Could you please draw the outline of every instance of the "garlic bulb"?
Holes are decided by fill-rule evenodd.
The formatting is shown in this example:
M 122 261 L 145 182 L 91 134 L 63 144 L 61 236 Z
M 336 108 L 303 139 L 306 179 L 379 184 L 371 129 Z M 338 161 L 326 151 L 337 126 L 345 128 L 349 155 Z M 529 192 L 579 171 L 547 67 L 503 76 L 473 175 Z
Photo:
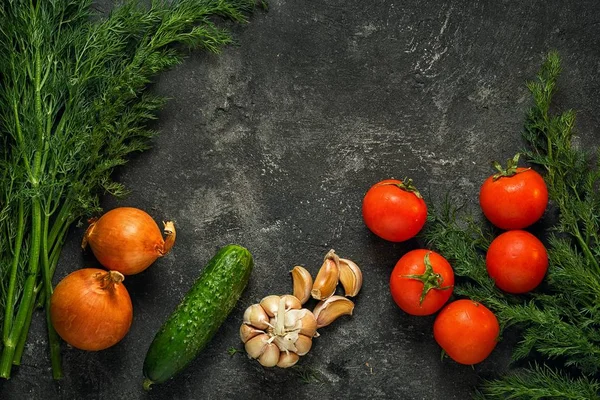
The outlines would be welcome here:
M 294 296 L 290 295 L 277 296 L 271 295 L 262 299 L 260 303 L 249 306 L 244 313 L 244 321 L 240 328 L 240 337 L 245 346 L 246 352 L 250 358 L 257 359 L 260 364 L 266 367 L 277 367 L 286 368 L 295 365 L 301 355 L 306 355 L 312 346 L 312 338 L 317 336 L 316 328 L 317 324 L 316 318 L 310 310 L 302 308 L 301 302 Z
M 357 264 L 348 259 L 340 258 L 332 248 L 325 256 L 322 264 L 314 280 L 308 270 L 300 266 L 295 266 L 291 272 L 293 280 L 293 295 L 270 295 L 263 298 L 259 303 L 250 306 L 245 310 L 239 334 L 249 358 L 255 359 L 264 367 L 277 367 L 286 368 L 295 365 L 300 357 L 308 353 L 312 346 L 312 338 L 319 336 L 316 329 L 328 326 L 342 315 L 353 315 L 354 303 L 346 297 L 355 297 L 362 288 L 363 278 L 362 273 Z M 312 298 L 318 301 L 312 312 L 302 306 Z M 335 295 L 339 283 L 343 286 L 344 296 Z

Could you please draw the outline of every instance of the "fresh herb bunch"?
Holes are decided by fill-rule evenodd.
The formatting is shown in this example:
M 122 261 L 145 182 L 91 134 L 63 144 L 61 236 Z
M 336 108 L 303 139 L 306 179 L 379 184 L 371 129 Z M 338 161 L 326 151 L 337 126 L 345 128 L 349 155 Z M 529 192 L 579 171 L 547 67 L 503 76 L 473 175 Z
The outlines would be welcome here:
M 544 170 L 550 198 L 557 212 L 557 222 L 546 234 L 550 264 L 544 286 L 528 295 L 517 296 L 504 293 L 497 289 L 487 274 L 485 264 L 485 253 L 495 233 L 490 225 L 478 223 L 472 215 L 446 202 L 438 213 L 432 215 L 425 234 L 427 242 L 453 261 L 455 272 L 461 278 L 454 293 L 479 301 L 494 310 L 503 328 L 514 326 L 522 336 L 513 353 L 513 360 L 528 366 L 516 368 L 506 376 L 484 382 L 478 395 L 485 398 L 538 399 L 592 399 L 600 397 L 600 384 L 597 379 L 600 368 L 600 269 L 597 259 L 600 255 L 600 194 L 598 190 L 600 181 L 600 164 L 593 161 L 593 156 L 574 147 L 572 143 L 575 113 L 569 110 L 558 114 L 551 113 L 551 102 L 560 72 L 560 58 L 555 51 L 547 56 L 535 81 L 527 83 L 535 103 L 526 115 L 524 137 L 527 147 L 523 152 L 527 160 Z
M 125 194 L 124 186 L 110 179 L 114 168 L 125 163 L 129 154 L 146 150 L 154 133 L 146 127 L 165 100 L 144 92 L 154 75 L 182 62 L 186 48 L 200 48 L 214 52 L 233 41 L 230 32 L 217 26 L 211 18 L 218 16 L 242 23 L 255 5 L 255 0 L 154 0 L 145 6 L 134 0 L 127 0 L 106 17 L 92 15 L 91 0 L 8 0 L 0 3 L 0 319 L 2 326 L 2 352 L 0 356 L 0 377 L 9 378 L 13 364 L 19 365 L 35 305 L 45 304 L 54 378 L 61 378 L 59 341 L 50 323 L 48 302 L 52 293 L 52 278 L 68 228 L 79 219 L 99 211 L 99 195 L 106 192 L 116 195 Z

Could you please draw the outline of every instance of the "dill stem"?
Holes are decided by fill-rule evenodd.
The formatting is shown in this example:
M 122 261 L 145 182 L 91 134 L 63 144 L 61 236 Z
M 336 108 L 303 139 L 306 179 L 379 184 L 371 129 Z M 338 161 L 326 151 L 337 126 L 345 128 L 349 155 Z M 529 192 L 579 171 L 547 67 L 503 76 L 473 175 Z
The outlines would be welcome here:
M 57 240 L 65 229 L 65 225 L 68 225 L 69 216 L 72 210 L 71 206 L 71 202 L 69 200 L 65 200 L 62 205 L 61 208 L 55 218 L 51 229 L 48 238 L 49 248 L 52 249 L 56 246 Z
M 22 153 L 22 159 L 24 163 L 27 172 L 30 177 L 32 175 L 31 168 L 29 161 L 28 155 L 25 151 L 25 146 L 21 124 L 19 114 L 19 100 L 16 95 L 13 99 L 12 110 L 14 115 L 16 136 L 18 146 Z M 11 52 L 11 70 L 13 82 L 18 82 L 16 74 L 16 67 L 14 59 L 15 55 Z
M 34 186 L 37 186 L 42 172 L 42 167 L 41 169 L 45 139 L 44 137 L 43 122 L 42 100 L 41 93 L 41 72 L 42 68 L 39 47 L 38 45 L 35 52 L 35 74 L 34 78 L 35 96 L 35 119 L 36 131 L 38 138 L 38 147 L 34 156 L 34 165 L 33 169 L 34 179 Z
M 48 254 L 48 232 L 49 218 L 47 215 L 43 221 L 41 244 L 41 249 L 42 273 L 44 282 L 45 308 L 47 326 L 52 370 L 54 380 L 55 379 L 59 379 L 63 377 L 61 364 L 60 343 L 57 333 L 52 324 L 50 310 L 50 302 L 53 290 L 52 285 L 52 275 L 50 269 L 50 264 Z
M 14 245 L 14 250 L 10 274 L 7 295 L 7 300 L 3 325 L 3 341 L 6 345 L 12 325 L 14 314 L 15 291 L 18 268 L 19 267 L 20 255 L 24 233 L 24 209 L 23 200 L 20 198 L 18 208 L 18 220 L 17 233 Z
M 45 283 L 41 282 L 33 289 L 33 299 L 38 299 L 36 303 L 32 303 L 29 308 L 23 330 L 17 344 L 13 361 L 13 365 L 20 365 L 21 360 L 24 349 L 26 343 L 34 309 L 44 306 L 44 292 L 41 292 L 44 284 Z M 50 266 L 51 276 L 53 275 L 59 260 L 60 252 L 60 248 L 56 248 L 50 255 Z
M 37 302 L 32 302 L 28 310 L 23 330 L 18 340 L 13 361 L 13 365 L 20 365 L 22 356 L 28 335 L 34 310 L 39 307 L 42 307 L 44 302 L 44 292 L 41 292 L 43 286 L 43 282 L 39 282 L 34 288 L 33 293 L 33 299 L 38 299 Z M 51 271 L 54 271 L 58 262 L 59 251 L 56 255 L 54 251 L 50 258 Z
M 48 252 L 49 256 L 49 271 L 50 281 L 53 278 L 60 256 L 62 248 L 68 229 L 72 222 L 67 216 L 70 214 L 70 207 L 67 207 L 69 211 L 65 211 L 63 218 L 56 218 L 51 232 L 48 238 L 48 249 L 52 249 Z M 35 306 L 40 307 L 44 306 L 46 294 L 42 291 Z M 41 291 L 41 290 L 44 285 L 44 281 L 36 283 L 36 293 Z M 68 210 L 64 206 L 60 211 Z M 56 231 L 53 235 L 52 231 Z
M 582 236 L 579 229 L 575 227 L 574 231 L 574 235 L 576 238 L 585 255 L 588 260 L 594 267 L 597 272 L 600 272 L 600 266 L 594 256 L 587 243 Z
M 24 151 L 25 147 L 23 139 L 22 130 L 19 115 L 19 109 L 16 97 L 13 102 L 13 112 L 15 120 L 15 125 L 16 135 L 20 150 L 22 151 L 22 159 L 24 163 L 27 173 L 31 176 L 32 174 L 28 156 Z
M 41 220 L 41 207 L 39 198 L 33 196 L 32 203 L 31 217 L 30 256 L 28 262 L 29 266 L 26 279 L 24 283 L 23 292 L 16 316 L 9 335 L 6 340 L 0 359 L 0 377 L 8 379 L 10 377 L 16 345 L 22 333 L 27 318 L 27 314 L 32 304 L 35 285 L 39 267 L 40 252 Z
M 30 328 L 33 315 L 33 311 L 35 307 L 32 304 L 29 308 L 25 317 L 25 322 L 20 336 L 17 342 L 13 359 L 13 365 L 20 365 L 24 349 L 27 339 Z M 34 290 L 34 298 L 39 291 L 39 287 Z

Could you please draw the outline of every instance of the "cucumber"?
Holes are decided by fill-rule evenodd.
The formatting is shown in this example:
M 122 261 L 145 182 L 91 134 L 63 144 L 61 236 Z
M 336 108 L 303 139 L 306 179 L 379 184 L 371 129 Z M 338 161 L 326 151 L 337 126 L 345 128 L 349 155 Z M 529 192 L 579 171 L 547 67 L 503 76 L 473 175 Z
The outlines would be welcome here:
M 152 384 L 164 382 L 174 376 L 188 365 L 210 341 L 236 304 L 247 284 L 253 265 L 252 254 L 246 249 L 238 245 L 231 244 L 221 248 L 205 267 L 199 277 L 180 303 L 157 332 L 147 352 L 143 366 L 144 379 L 143 387 L 148 391 Z

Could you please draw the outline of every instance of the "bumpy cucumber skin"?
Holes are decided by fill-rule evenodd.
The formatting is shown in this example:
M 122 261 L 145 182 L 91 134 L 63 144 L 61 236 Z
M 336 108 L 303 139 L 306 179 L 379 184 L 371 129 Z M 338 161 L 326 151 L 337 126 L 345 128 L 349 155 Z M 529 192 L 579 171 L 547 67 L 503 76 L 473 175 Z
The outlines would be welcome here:
M 144 386 L 148 390 L 153 383 L 161 383 L 171 378 L 187 366 L 210 341 L 236 304 L 247 284 L 253 267 L 253 258 L 250 252 L 242 246 L 231 244 L 221 248 L 205 267 L 199 277 L 180 303 L 157 332 L 147 352 L 143 367 L 143 372 L 145 377 Z

